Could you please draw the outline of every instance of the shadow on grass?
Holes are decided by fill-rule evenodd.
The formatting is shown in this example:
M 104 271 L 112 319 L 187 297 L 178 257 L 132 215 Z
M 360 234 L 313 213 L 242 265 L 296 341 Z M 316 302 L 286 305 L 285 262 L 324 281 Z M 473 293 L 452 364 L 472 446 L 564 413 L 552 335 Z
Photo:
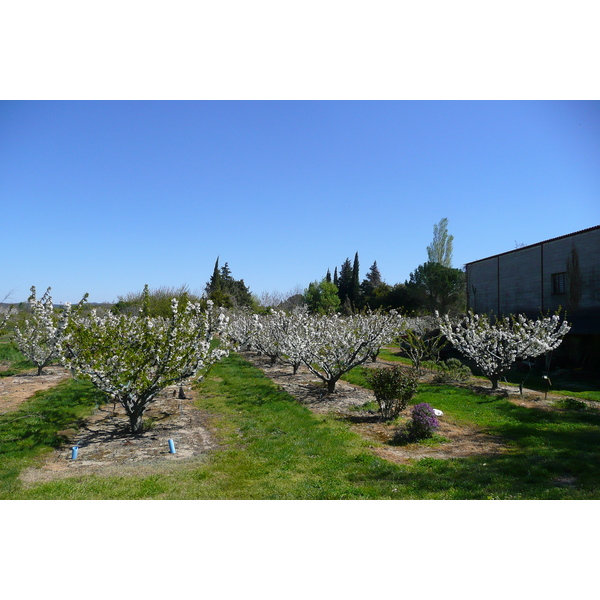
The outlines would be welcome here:
M 58 446 L 65 441 L 59 432 L 68 428 L 78 428 L 84 423 L 84 419 L 95 407 L 106 401 L 106 396 L 87 382 L 67 380 L 46 391 L 37 393 L 17 410 L 0 416 L 0 487 L 0 491 L 11 485 L 19 472 L 29 460 L 50 449 Z

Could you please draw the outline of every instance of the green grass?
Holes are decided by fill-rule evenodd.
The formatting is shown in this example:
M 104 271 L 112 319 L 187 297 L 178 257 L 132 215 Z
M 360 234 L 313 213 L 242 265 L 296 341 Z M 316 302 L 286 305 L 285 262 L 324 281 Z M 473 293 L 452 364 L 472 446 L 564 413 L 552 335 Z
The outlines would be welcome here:
M 501 381 L 517 386 L 522 383 L 526 388 L 533 390 L 568 396 L 600 402 L 600 377 L 595 377 L 574 371 L 566 371 L 550 375 L 552 384 L 549 388 L 547 382 L 543 377 L 544 372 L 540 365 L 536 365 L 531 371 L 519 371 L 515 366 L 505 374 L 506 381 Z M 379 360 L 393 361 L 405 366 L 412 366 L 410 359 L 399 355 L 399 347 L 391 346 L 386 348 L 382 348 L 378 356 Z M 469 363 L 475 377 L 481 380 L 483 385 L 491 385 L 488 379 L 480 373 L 474 365 Z M 421 366 L 426 369 L 435 370 L 435 363 L 431 361 L 424 361 Z
M 212 426 L 219 436 L 220 448 L 207 457 L 166 467 L 149 476 L 121 477 L 77 477 L 21 488 L 15 474 L 56 442 L 51 430 L 35 434 L 33 448 L 27 448 L 34 422 L 25 429 L 22 442 L 16 439 L 1 442 L 17 444 L 2 457 L 2 499 L 413 499 L 598 499 L 600 495 L 600 413 L 592 409 L 562 408 L 551 412 L 519 407 L 502 398 L 476 394 L 466 389 L 447 385 L 422 385 L 413 403 L 427 402 L 444 411 L 444 420 L 474 427 L 503 439 L 508 450 L 504 454 L 448 460 L 428 458 L 404 465 L 392 464 L 373 455 L 364 440 L 350 431 L 345 421 L 313 414 L 235 353 L 215 366 L 201 388 L 199 405 L 211 415 Z M 40 415 L 51 409 L 62 414 L 59 427 L 64 427 L 69 411 L 89 409 L 95 400 L 90 397 L 75 406 L 55 407 L 62 392 L 47 398 L 47 393 L 38 395 Z M 76 382 L 68 382 L 61 388 L 83 396 L 91 393 L 89 388 L 71 388 Z M 443 445 L 443 437 L 428 442 Z M 8 467 L 3 457 L 10 456 Z
M 213 415 L 214 425 L 219 432 L 221 449 L 213 453 L 208 461 L 194 461 L 148 477 L 74 478 L 47 483 L 13 492 L 9 497 L 26 499 L 83 498 L 256 499 L 360 499 L 391 498 L 400 469 L 372 455 L 362 439 L 348 430 L 344 423 L 314 415 L 285 392 L 281 391 L 257 369 L 235 354 L 214 367 L 208 379 L 203 384 L 201 406 Z
M 18 410 L 0 414 L 0 498 L 10 497 L 12 493 L 19 488 L 17 478 L 20 471 L 30 465 L 64 441 L 58 432 L 71 428 L 77 428 L 96 406 L 106 400 L 105 396 L 99 392 L 89 383 L 71 380 L 67 380 L 44 392 L 39 392 L 20 406 Z
M 0 365 L 9 367 L 6 369 L 0 370 L 0 378 L 12 376 L 26 371 L 36 367 L 29 361 L 23 355 L 13 344 L 7 343 L 0 343 Z

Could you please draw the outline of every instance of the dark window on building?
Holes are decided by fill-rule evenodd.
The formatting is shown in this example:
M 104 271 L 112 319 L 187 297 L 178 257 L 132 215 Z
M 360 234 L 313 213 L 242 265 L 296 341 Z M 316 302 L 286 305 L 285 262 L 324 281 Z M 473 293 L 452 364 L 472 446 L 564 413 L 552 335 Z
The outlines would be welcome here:
M 564 272 L 562 273 L 558 273 L 552 274 L 552 293 L 555 295 L 566 294 L 566 273 Z

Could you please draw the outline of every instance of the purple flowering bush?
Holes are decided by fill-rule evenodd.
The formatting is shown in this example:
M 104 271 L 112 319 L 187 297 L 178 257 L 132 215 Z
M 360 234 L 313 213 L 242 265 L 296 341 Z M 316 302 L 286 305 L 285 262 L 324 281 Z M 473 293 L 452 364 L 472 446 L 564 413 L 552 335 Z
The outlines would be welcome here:
M 411 418 L 406 427 L 405 434 L 409 439 L 414 441 L 430 438 L 439 427 L 439 422 L 435 415 L 433 408 L 427 403 L 421 403 L 413 406 L 411 413 Z

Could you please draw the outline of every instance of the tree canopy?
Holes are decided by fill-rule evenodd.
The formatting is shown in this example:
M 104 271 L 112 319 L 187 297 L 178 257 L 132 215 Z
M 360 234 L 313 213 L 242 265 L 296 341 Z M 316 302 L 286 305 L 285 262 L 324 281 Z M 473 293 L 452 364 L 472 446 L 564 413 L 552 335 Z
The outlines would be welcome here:
M 405 285 L 416 303 L 421 306 L 428 312 L 432 313 L 436 311 L 443 313 L 458 311 L 464 309 L 465 297 L 465 275 L 462 270 L 446 267 L 439 263 L 430 261 L 418 267 L 410 274 L 410 278 Z

